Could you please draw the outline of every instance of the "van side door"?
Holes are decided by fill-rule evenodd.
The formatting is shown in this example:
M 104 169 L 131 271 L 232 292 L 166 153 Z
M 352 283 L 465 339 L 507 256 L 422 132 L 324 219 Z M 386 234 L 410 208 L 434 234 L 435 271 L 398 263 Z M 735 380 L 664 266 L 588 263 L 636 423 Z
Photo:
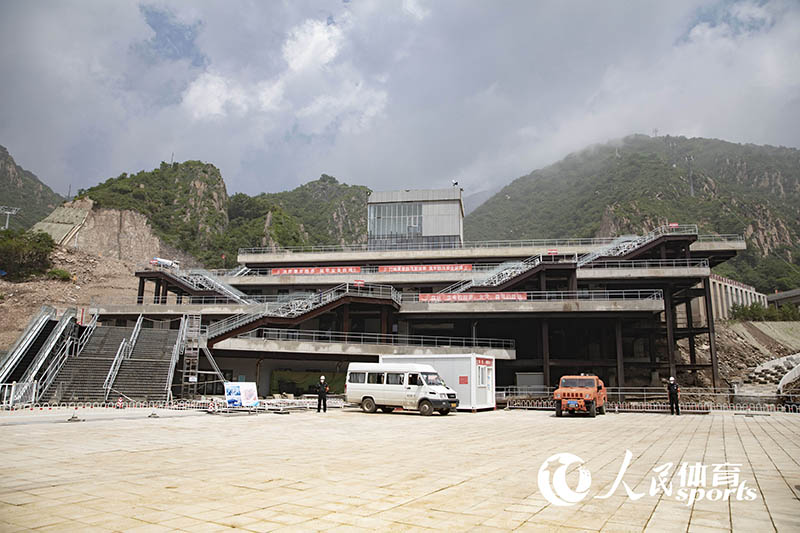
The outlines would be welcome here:
M 403 406 L 404 409 L 416 409 L 418 405 L 418 402 L 423 390 L 422 379 L 419 373 L 411 372 L 406 375 L 405 389 L 405 398 Z

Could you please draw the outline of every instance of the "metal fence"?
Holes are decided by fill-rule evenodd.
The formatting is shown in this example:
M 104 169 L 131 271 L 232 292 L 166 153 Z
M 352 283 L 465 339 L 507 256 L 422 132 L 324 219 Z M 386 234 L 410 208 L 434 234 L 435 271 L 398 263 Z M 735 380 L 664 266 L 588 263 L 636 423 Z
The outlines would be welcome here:
M 532 239 L 518 240 L 503 240 L 469 241 L 461 243 L 413 243 L 367 244 L 321 245 L 297 246 L 280 248 L 276 247 L 256 247 L 239 249 L 238 254 L 277 254 L 342 252 L 435 250 L 495 248 L 505 248 L 518 247 L 522 248 L 541 247 L 576 246 L 599 246 L 611 244 L 617 237 L 599 237 L 595 238 Z M 705 242 L 744 241 L 744 237 L 740 235 L 730 234 L 720 235 L 698 235 L 697 241 Z M 668 232 L 672 234 L 697 234 L 697 225 L 683 225 Z
M 412 346 L 447 347 L 475 347 L 509 349 L 515 349 L 515 342 L 511 339 L 479 338 L 466 338 L 442 336 L 409 335 L 395 334 L 385 334 L 350 332 L 346 333 L 330 331 L 288 329 L 272 328 L 259 328 L 254 330 L 236 337 L 236 338 L 272 340 L 279 341 L 298 341 L 315 342 Z
M 560 301 L 580 301 L 663 300 L 663 292 L 659 289 L 632 289 L 630 290 L 590 290 L 568 291 L 534 291 L 530 292 L 516 291 L 489 293 L 437 293 L 426 296 L 430 293 L 403 293 L 402 298 L 403 302 L 419 302 L 421 294 L 430 303 L 446 303 L 492 301 L 535 301 L 539 302 Z
M 591 262 L 580 267 L 582 269 L 626 269 L 649 268 L 708 268 L 709 264 L 708 259 L 683 259 L 651 260 L 600 260 Z

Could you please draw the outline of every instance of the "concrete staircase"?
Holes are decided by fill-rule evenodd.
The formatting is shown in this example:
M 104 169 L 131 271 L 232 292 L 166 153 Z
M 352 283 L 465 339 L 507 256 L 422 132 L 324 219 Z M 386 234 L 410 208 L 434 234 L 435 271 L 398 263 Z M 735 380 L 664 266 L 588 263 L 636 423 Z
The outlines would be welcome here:
M 746 384 L 762 384 L 777 385 L 786 374 L 798 365 L 800 365 L 800 355 L 795 354 L 771 360 L 761 364 L 748 374 L 743 381 Z
M 123 360 L 115 380 L 110 398 L 118 393 L 136 401 L 166 401 L 166 384 L 169 374 L 172 351 L 178 336 L 178 330 L 162 330 L 143 328 L 140 332 L 130 358 Z
M 133 328 L 98 326 L 95 330 L 80 356 L 76 357 L 69 357 L 48 391 L 44 401 L 51 402 L 104 402 L 105 395 L 102 387 L 121 342 L 125 338 L 130 336 Z

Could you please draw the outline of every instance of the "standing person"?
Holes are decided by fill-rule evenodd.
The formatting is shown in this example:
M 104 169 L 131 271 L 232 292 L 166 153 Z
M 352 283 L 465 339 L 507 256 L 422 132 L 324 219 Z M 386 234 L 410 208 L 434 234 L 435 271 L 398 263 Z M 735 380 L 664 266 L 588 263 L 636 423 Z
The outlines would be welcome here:
M 668 396 L 669 396 L 670 411 L 672 415 L 680 415 L 679 400 L 679 394 L 680 390 L 678 385 L 674 377 L 670 377 L 667 387 Z
M 319 413 L 321 407 L 323 410 L 323 412 L 327 412 L 327 394 L 329 391 L 329 386 L 325 381 L 325 377 L 326 376 L 322 375 L 318 384 L 317 383 L 318 403 L 317 412 Z

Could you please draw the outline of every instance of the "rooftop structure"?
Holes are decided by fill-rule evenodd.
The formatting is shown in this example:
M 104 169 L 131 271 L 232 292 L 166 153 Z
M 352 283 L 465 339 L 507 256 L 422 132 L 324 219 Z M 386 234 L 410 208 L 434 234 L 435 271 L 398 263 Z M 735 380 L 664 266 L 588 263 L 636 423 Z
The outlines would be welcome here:
M 454 187 L 449 189 L 427 190 L 414 190 L 373 192 L 368 199 L 368 249 L 389 249 L 399 245 L 410 246 L 457 246 L 463 243 L 463 221 L 464 211 L 460 188 Z

